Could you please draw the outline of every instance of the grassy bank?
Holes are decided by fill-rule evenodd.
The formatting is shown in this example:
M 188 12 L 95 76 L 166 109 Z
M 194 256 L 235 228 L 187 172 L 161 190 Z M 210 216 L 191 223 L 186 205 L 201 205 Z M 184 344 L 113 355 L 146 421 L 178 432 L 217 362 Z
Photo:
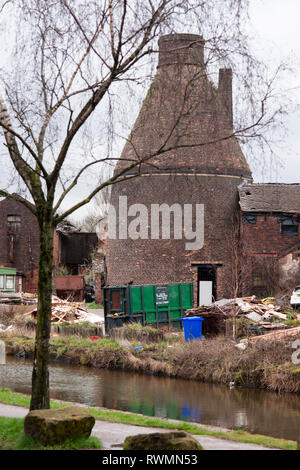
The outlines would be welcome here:
M 143 426 L 168 429 L 173 430 L 183 430 L 192 434 L 199 435 L 206 435 L 223 439 L 260 445 L 267 447 L 288 450 L 297 450 L 297 443 L 294 441 L 274 438 L 266 436 L 251 434 L 241 430 L 231 431 L 223 431 L 211 430 L 195 424 L 184 422 L 176 422 L 163 419 L 146 417 L 141 415 L 126 412 L 101 409 L 88 407 L 89 412 L 98 420 L 121 423 L 130 425 Z M 29 396 L 13 392 L 7 389 L 0 389 L 0 402 L 12 405 L 22 406 L 28 409 L 30 400 Z M 66 406 L 70 404 L 51 400 L 51 408 L 58 408 Z M 20 442 L 24 442 L 19 435 L 18 445 L 21 445 Z M 1 429 L 0 431 L 0 449 L 1 447 Z M 0 430 L 1 428 L 1 417 L 0 419 Z
M 259 388 L 279 392 L 300 393 L 300 366 L 292 363 L 292 356 L 293 350 L 288 343 L 273 340 L 269 341 L 258 341 L 250 345 L 244 352 L 237 349 L 233 343 L 224 337 L 218 337 L 205 341 L 191 342 L 186 346 L 175 349 L 173 359 L 176 369 L 177 377 L 208 382 L 228 384 L 232 381 L 238 386 Z
M 88 438 L 79 438 L 72 440 L 66 440 L 63 444 L 54 446 L 44 446 L 31 438 L 25 435 L 24 430 L 24 419 L 16 418 L 8 418 L 0 416 L 0 450 L 78 450 L 99 449 L 103 448 L 98 438 L 92 436 Z
M 200 341 L 184 342 L 183 332 L 163 332 L 149 327 L 143 328 L 135 324 L 116 329 L 114 338 L 101 338 L 95 341 L 88 338 L 81 338 L 77 336 L 52 336 L 50 344 L 50 355 L 51 359 L 73 364 L 99 368 L 116 369 L 148 374 L 214 383 L 227 384 L 233 381 L 236 386 L 252 387 L 280 392 L 300 393 L 300 367 L 292 362 L 293 349 L 286 342 L 264 341 L 249 345 L 245 351 L 238 350 L 231 340 L 221 336 Z M 21 337 L 7 336 L 4 340 L 6 344 L 7 354 L 19 354 L 30 357 L 33 353 L 34 347 L 34 339 L 29 337 Z

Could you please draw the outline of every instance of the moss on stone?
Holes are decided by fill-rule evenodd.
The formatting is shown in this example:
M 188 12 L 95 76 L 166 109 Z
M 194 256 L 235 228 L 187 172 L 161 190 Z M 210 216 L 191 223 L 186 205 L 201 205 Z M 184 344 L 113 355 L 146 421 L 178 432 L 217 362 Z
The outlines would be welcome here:
M 203 450 L 202 446 L 201 446 L 197 440 L 187 433 L 182 431 L 174 431 L 176 432 L 160 433 L 142 434 L 134 436 L 129 436 L 125 439 L 123 447 L 124 450 Z
M 74 439 L 78 436 L 88 438 L 96 421 L 84 407 L 72 406 L 59 409 L 36 410 L 29 412 L 25 418 L 24 425 L 24 431 L 26 435 L 46 445 L 51 445 L 60 443 L 68 439 Z

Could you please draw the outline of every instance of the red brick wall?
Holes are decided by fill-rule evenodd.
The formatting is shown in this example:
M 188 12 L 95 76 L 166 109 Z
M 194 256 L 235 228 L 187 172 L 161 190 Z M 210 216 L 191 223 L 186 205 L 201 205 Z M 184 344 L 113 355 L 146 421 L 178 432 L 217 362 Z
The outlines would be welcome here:
M 0 202 L 0 266 L 14 267 L 18 272 L 22 273 L 22 291 L 36 293 L 38 288 L 38 274 L 39 252 L 39 228 L 37 218 L 24 205 L 16 201 L 6 199 Z M 59 266 L 60 260 L 60 240 L 59 233 L 54 230 L 53 245 L 53 260 L 56 270 Z M 18 216 L 21 218 L 19 226 L 13 229 L 7 224 L 7 217 L 10 215 Z M 10 236 L 9 232 L 14 232 L 13 261 L 10 261 Z
M 280 271 L 279 259 L 289 253 L 293 253 L 300 246 L 300 233 L 296 236 L 283 235 L 281 232 L 281 224 L 278 218 L 281 214 L 262 214 L 256 216 L 256 223 L 250 224 L 242 220 L 241 225 L 241 235 L 243 238 L 243 244 L 251 259 L 252 266 L 250 270 L 252 279 L 251 283 L 252 287 L 248 294 L 255 294 L 261 296 L 278 294 L 281 290 L 281 285 L 284 280 Z
M 137 202 L 142 203 L 147 207 L 150 221 L 151 203 L 167 203 L 170 207 L 174 202 L 183 204 L 187 203 L 192 204 L 195 218 L 195 204 L 204 204 L 204 247 L 199 250 L 186 250 L 184 239 L 159 240 L 145 239 L 108 240 L 108 246 L 106 255 L 108 279 L 107 285 L 125 285 L 129 282 L 136 284 L 149 284 L 194 282 L 195 292 L 195 299 L 197 291 L 197 270 L 191 264 L 215 264 L 224 266 L 217 269 L 217 298 L 232 296 L 232 286 L 228 285 L 227 280 L 231 274 L 232 266 L 232 250 L 231 243 L 233 226 L 232 217 L 237 209 L 237 186 L 241 183 L 241 179 L 232 177 L 208 176 L 186 176 L 182 175 L 166 176 L 154 175 L 150 177 L 140 177 L 127 182 L 120 183 L 113 189 L 111 203 L 117 209 L 119 195 L 126 195 L 128 199 L 128 207 Z
M 289 236 L 281 234 L 281 225 L 278 221 L 278 216 L 267 214 L 265 215 L 257 215 L 255 224 L 248 224 L 242 221 L 242 235 L 246 244 L 249 248 L 249 251 L 254 255 L 262 255 L 281 256 L 293 250 L 293 247 L 297 246 L 300 242 L 300 230 L 297 236 Z
M 22 280 L 22 288 L 23 292 L 37 293 L 38 291 L 38 270 L 36 267 L 36 269 L 26 272 L 25 275 Z
M 39 252 L 39 229 L 36 217 L 22 204 L 15 201 L 6 199 L 0 202 L 0 218 L 1 222 L 0 229 L 0 265 L 14 267 L 18 271 L 23 273 L 27 277 L 23 278 L 23 290 L 32 291 L 36 291 L 37 287 L 37 276 Z M 8 225 L 7 218 L 10 215 L 16 215 L 22 217 L 18 228 L 11 229 Z M 13 256 L 13 260 L 11 263 L 9 252 L 10 238 L 9 231 L 13 233 L 14 239 Z

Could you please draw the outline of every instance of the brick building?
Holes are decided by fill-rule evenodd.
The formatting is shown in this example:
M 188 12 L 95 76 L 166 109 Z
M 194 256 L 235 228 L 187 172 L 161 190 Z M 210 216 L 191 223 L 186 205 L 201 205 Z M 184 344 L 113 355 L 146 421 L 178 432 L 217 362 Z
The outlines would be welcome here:
M 161 154 L 127 173 L 129 177 L 139 170 L 141 176 L 112 186 L 111 204 L 115 209 L 119 235 L 106 241 L 107 286 L 134 284 L 162 284 L 182 282 L 194 282 L 194 304 L 202 303 L 202 286 L 209 281 L 212 297 L 217 298 L 233 296 L 237 285 L 246 293 L 274 292 L 274 285 L 284 287 L 284 281 L 300 279 L 299 267 L 300 241 L 299 225 L 300 217 L 300 185 L 253 184 L 251 171 L 236 139 L 231 136 L 233 129 L 232 102 L 232 73 L 230 69 L 220 69 L 218 89 L 208 79 L 204 64 L 204 40 L 201 36 L 186 34 L 162 36 L 159 41 L 159 57 L 157 71 L 136 121 L 116 167 L 116 172 L 128 165 L 128 160 L 149 156 L 154 153 L 167 142 L 168 152 Z M 176 239 L 171 219 L 171 236 L 167 239 L 151 239 L 148 226 L 134 239 L 120 234 L 122 230 L 127 229 L 134 213 L 129 211 L 124 223 L 124 212 L 120 213 L 120 198 L 125 196 L 127 208 L 138 207 L 133 204 L 142 204 L 150 214 L 152 204 L 204 205 L 204 246 L 199 250 L 186 250 L 184 237 Z M 176 121 L 180 121 L 171 138 L 167 138 Z
M 5 199 L 0 202 L 0 290 L 12 291 L 37 292 L 38 282 L 39 240 L 39 226 L 36 218 L 26 206 L 14 200 Z M 79 267 L 87 262 L 92 251 L 96 248 L 98 241 L 96 233 L 84 233 L 77 230 L 72 225 L 65 222 L 64 224 L 60 224 L 54 234 L 54 246 L 53 263 L 56 271 L 61 267 L 66 268 L 69 274 L 81 274 Z
M 108 239 L 106 253 L 107 285 L 142 284 L 154 284 L 178 282 L 194 282 L 195 302 L 199 301 L 201 281 L 211 281 L 213 297 L 232 295 L 232 253 L 231 240 L 236 229 L 238 206 L 238 186 L 245 180 L 251 182 L 251 173 L 246 160 L 236 139 L 232 136 L 232 73 L 230 69 L 220 69 L 219 74 L 219 85 L 217 90 L 207 76 L 204 63 L 204 39 L 198 35 L 176 34 L 161 37 L 159 41 L 159 60 L 156 74 L 115 170 L 118 171 L 128 164 L 128 160 L 150 155 L 165 145 L 171 150 L 153 158 L 127 174 L 131 175 L 140 170 L 141 176 L 113 186 L 111 200 L 119 220 L 118 204 L 121 196 L 126 196 L 128 207 L 134 204 L 144 204 L 150 214 L 152 204 L 178 204 L 182 207 L 186 204 L 204 204 L 204 247 L 198 250 L 186 250 L 184 233 L 181 239 L 124 238 Z M 171 130 L 177 121 L 181 122 L 169 138 Z M 175 226 L 171 225 L 171 235 Z M 195 212 L 192 219 L 195 224 Z
M 291 286 L 300 282 L 300 233 L 299 229 L 300 219 L 300 184 L 245 184 L 239 190 L 239 197 L 241 212 L 241 236 L 243 240 L 244 248 L 252 259 L 252 285 L 255 292 L 272 293 L 274 288 L 273 283 L 280 287 Z
M 0 266 L 12 268 L 16 269 L 15 290 L 22 291 L 32 292 L 36 290 L 37 285 L 39 242 L 39 227 L 35 216 L 22 204 L 12 200 L 7 199 L 0 201 L 0 218 L 1 222 L 0 231 Z M 3 285 L 3 290 L 7 287 Z

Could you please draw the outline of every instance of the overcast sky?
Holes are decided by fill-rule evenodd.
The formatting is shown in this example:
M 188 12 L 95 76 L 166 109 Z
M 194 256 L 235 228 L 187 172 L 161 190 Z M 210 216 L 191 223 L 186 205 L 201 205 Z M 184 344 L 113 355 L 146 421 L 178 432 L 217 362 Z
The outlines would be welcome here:
M 259 169 L 253 170 L 254 178 L 256 181 L 273 182 L 275 181 L 289 183 L 300 183 L 300 88 L 300 0 L 250 0 L 250 15 L 253 27 L 257 32 L 257 37 L 255 43 L 256 50 L 267 63 L 277 59 L 284 59 L 288 57 L 294 68 L 294 75 L 290 76 L 289 81 L 283 85 L 287 88 L 299 87 L 299 90 L 291 92 L 295 104 L 298 104 L 298 108 L 294 113 L 289 115 L 285 120 L 288 134 L 284 142 L 281 143 L 278 152 L 283 165 L 274 164 L 272 172 L 268 170 L 263 174 Z

